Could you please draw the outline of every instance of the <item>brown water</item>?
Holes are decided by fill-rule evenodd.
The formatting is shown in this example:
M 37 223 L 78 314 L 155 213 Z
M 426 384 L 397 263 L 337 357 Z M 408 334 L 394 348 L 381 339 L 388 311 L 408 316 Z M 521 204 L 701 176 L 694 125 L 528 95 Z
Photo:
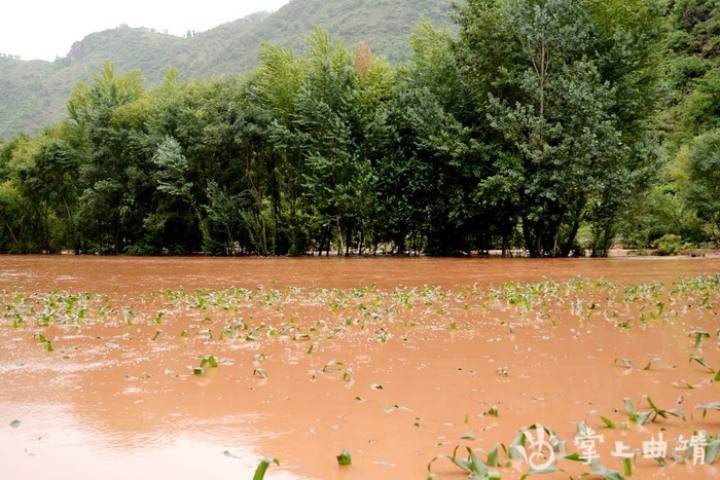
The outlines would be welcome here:
M 720 435 L 720 412 L 694 410 L 698 403 L 720 401 L 720 389 L 707 368 L 688 360 L 693 354 L 720 368 L 720 291 L 696 283 L 681 290 L 672 285 L 683 277 L 720 273 L 720 258 L 680 259 L 629 258 L 573 260 L 380 258 L 376 259 L 225 259 L 183 258 L 155 259 L 33 256 L 0 258 L 0 383 L 0 480 L 128 478 L 249 479 L 262 457 L 277 457 L 282 464 L 269 469 L 266 479 L 424 479 L 433 457 L 451 454 L 456 445 L 486 451 L 501 443 L 509 445 L 521 429 L 537 422 L 553 427 L 572 453 L 577 422 L 583 421 L 604 437 L 596 453 L 607 467 L 622 471 L 622 462 L 611 454 L 617 440 L 639 451 L 643 442 L 662 433 L 673 447 L 681 434 L 688 439 L 697 429 Z M 635 478 L 718 478 L 717 465 L 679 465 L 670 459 L 664 469 L 638 451 L 634 466 Z M 687 420 L 671 417 L 641 426 L 629 422 L 624 397 L 641 410 L 649 410 L 646 394 L 662 409 L 681 409 Z M 447 460 L 439 459 L 431 465 L 438 478 L 467 478 Z M 528 463 L 516 462 L 515 468 L 500 468 L 501 478 L 520 478 Z M 345 448 L 352 452 L 353 465 L 341 468 L 334 457 Z M 192 372 L 210 354 L 219 364 L 197 376 Z M 564 459 L 557 466 L 578 475 L 589 468 Z M 709 332 L 699 348 L 695 346 L 694 329 Z M 498 288 L 509 281 L 528 283 L 537 287 Z M 614 421 L 619 428 L 607 429 L 599 415 Z M 568 478 L 564 472 L 542 478 Z
M 683 275 L 720 272 L 720 258 L 678 258 L 632 257 L 600 259 L 503 259 L 460 258 L 442 259 L 422 257 L 404 258 L 242 258 L 137 258 L 113 257 L 35 256 L 19 257 L 0 257 L 1 274 L 0 285 L 6 288 L 20 287 L 42 291 L 56 289 L 76 291 L 143 293 L 150 289 L 173 288 L 222 288 L 228 286 L 254 288 L 260 285 L 280 287 L 287 286 L 345 288 L 376 285 L 382 288 L 405 286 L 437 285 L 445 287 L 460 285 L 495 285 L 510 281 L 536 282 L 548 278 L 563 281 L 576 276 L 609 279 L 618 282 L 672 281 Z

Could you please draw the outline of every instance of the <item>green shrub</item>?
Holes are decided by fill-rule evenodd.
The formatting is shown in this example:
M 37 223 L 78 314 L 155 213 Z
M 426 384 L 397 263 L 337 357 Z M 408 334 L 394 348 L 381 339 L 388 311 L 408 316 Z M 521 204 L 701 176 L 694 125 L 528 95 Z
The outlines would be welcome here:
M 682 239 L 679 235 L 673 234 L 667 234 L 656 240 L 654 245 L 656 248 L 656 255 L 664 256 L 675 255 L 679 252 L 683 245 Z

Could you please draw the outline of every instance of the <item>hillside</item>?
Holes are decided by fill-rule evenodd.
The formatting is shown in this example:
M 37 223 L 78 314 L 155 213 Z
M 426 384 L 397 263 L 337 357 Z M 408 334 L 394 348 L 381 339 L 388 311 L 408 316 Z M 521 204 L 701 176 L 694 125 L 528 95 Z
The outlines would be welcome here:
M 53 62 L 37 61 L 24 61 L 9 57 L 0 57 L 0 138 L 8 138 L 20 132 L 35 133 L 48 124 L 59 120 L 65 112 L 65 102 L 77 81 L 87 80 L 100 69 L 105 60 L 110 60 L 121 73 L 138 68 L 151 87 L 161 78 L 163 69 L 176 67 L 183 78 L 196 79 L 240 73 L 255 65 L 257 50 L 262 41 L 300 48 L 313 25 L 323 25 L 333 37 L 351 45 L 361 40 L 366 42 L 375 53 L 395 62 L 403 61 L 409 54 L 407 36 L 425 15 L 439 25 L 450 24 L 451 0 L 293 0 L 273 14 L 259 13 L 230 22 L 188 38 L 176 37 L 150 30 L 120 26 L 112 30 L 94 33 L 75 43 L 68 55 Z

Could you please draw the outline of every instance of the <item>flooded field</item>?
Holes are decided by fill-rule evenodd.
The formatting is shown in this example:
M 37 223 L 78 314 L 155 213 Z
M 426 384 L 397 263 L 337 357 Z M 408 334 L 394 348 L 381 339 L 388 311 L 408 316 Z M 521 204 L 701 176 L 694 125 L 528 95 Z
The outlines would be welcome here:
M 677 259 L 629 258 L 572 260 L 380 258 L 266 259 L 23 257 L 0 257 L 0 476 L 3 480 L 168 478 L 181 479 L 250 479 L 263 458 L 275 459 L 265 479 L 464 479 L 487 468 L 504 479 L 519 479 L 534 468 L 556 472 L 539 477 L 565 479 L 596 471 L 600 478 L 718 478 L 720 471 L 720 277 L 720 258 Z M 340 466 L 337 456 L 347 449 L 352 465 Z

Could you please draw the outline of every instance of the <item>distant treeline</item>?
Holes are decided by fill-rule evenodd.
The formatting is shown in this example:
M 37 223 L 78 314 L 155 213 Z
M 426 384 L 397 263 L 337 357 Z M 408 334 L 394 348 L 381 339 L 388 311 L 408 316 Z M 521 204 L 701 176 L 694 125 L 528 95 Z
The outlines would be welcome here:
M 349 50 L 318 27 L 308 40 L 307 56 L 269 43 L 262 47 L 259 66 L 246 75 L 202 82 L 185 82 L 170 68 L 162 85 L 148 92 L 139 71 L 120 74 L 108 63 L 90 84 L 78 84 L 67 103 L 67 119 L 33 137 L 21 135 L 0 144 L 0 251 L 138 254 L 238 254 L 293 255 L 332 250 L 342 253 L 413 252 L 441 255 L 522 248 L 532 256 L 605 255 L 619 237 L 629 246 L 648 247 L 659 240 L 671 244 L 713 242 L 720 236 L 720 84 L 713 56 L 694 40 L 696 25 L 719 16 L 712 1 L 689 0 L 669 6 L 660 0 L 471 0 L 456 9 L 457 35 L 422 22 L 411 39 L 415 57 L 409 64 L 395 66 L 377 57 L 362 43 Z

